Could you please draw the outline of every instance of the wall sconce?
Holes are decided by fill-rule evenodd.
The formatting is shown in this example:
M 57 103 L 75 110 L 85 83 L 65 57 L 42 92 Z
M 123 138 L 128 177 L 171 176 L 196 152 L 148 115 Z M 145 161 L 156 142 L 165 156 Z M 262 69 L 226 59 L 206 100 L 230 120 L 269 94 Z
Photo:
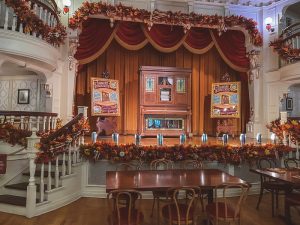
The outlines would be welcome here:
M 70 8 L 71 4 L 71 0 L 63 0 L 63 6 L 64 4 L 63 13 L 64 15 L 69 13 Z
M 270 17 L 268 17 L 265 19 L 266 29 L 268 32 L 274 32 L 275 28 L 274 30 L 274 27 L 272 27 L 273 19 Z
M 52 85 L 47 83 L 43 84 L 41 84 L 42 91 L 43 89 L 45 92 L 45 97 L 47 98 L 51 98 L 52 96 Z

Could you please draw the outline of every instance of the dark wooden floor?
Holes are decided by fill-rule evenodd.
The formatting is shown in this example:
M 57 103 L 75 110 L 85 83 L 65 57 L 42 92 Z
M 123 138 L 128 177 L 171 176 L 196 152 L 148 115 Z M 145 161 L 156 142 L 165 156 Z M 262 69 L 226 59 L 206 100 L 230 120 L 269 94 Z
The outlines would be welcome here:
M 91 198 L 82 198 L 69 205 L 59 209 L 37 217 L 30 219 L 23 217 L 4 213 L 0 213 L 0 225 L 108 225 L 107 218 L 109 213 L 109 209 L 105 199 Z M 258 196 L 248 196 L 247 201 L 244 207 L 242 217 L 242 225 L 285 225 L 284 221 L 278 216 L 272 218 L 271 214 L 270 195 L 266 194 L 261 204 L 260 210 L 258 212 L 255 208 Z M 151 206 L 152 200 L 143 200 L 141 208 L 145 215 L 144 225 L 156 225 L 156 218 L 150 218 Z M 300 225 L 300 211 L 293 209 L 292 212 L 292 219 L 295 225 Z M 203 213 L 199 218 L 199 225 L 202 224 L 201 220 L 205 219 L 205 215 Z M 282 198 L 280 204 L 279 214 L 283 214 Z

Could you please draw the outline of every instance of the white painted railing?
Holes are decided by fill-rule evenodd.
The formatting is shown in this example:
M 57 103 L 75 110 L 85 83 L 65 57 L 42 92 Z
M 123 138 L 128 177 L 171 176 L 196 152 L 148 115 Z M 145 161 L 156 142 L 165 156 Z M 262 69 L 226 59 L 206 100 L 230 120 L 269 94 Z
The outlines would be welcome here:
M 29 2 L 31 9 L 43 22 L 51 27 L 55 27 L 58 23 L 59 19 L 57 15 L 57 7 L 54 1 L 48 0 L 46 0 L 40 1 L 33 0 Z M 25 22 L 21 22 L 20 20 L 14 12 L 12 8 L 6 6 L 5 2 L 4 0 L 0 0 L 0 30 L 2 29 L 21 33 L 25 33 L 24 29 L 26 26 Z M 43 37 L 39 34 L 32 32 L 27 33 L 27 34 L 38 38 L 42 38 Z
M 32 112 L 7 111 L 0 111 L 0 124 L 3 123 L 8 122 L 15 126 L 20 128 L 21 129 L 25 129 L 30 130 L 34 127 L 39 131 L 47 131 L 52 130 L 56 128 L 57 117 L 57 113 Z

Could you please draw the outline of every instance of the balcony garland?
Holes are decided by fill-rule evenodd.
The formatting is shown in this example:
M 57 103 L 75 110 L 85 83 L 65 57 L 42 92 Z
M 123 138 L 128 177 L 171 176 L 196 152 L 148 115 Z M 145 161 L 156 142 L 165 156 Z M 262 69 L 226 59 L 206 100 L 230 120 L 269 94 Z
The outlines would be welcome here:
M 269 46 L 272 47 L 273 47 L 274 51 L 276 51 L 282 59 L 287 60 L 300 60 L 300 49 L 296 49 L 294 48 L 290 45 L 285 44 L 281 37 L 280 38 L 270 42 Z
M 296 145 L 298 143 L 300 143 L 300 125 L 299 121 L 295 120 L 289 120 L 286 122 L 282 124 L 280 123 L 280 119 L 275 119 L 277 120 L 272 121 L 266 126 L 269 130 L 269 131 L 274 133 L 278 138 L 281 142 L 283 142 L 284 136 L 283 137 L 283 132 L 286 132 L 286 135 L 289 135 L 290 137 L 291 142 Z
M 124 162 L 134 160 L 149 162 L 155 159 L 165 158 L 174 161 L 181 161 L 190 159 L 194 159 L 204 161 L 217 161 L 221 163 L 227 163 L 235 165 L 239 165 L 243 162 L 250 162 L 258 158 L 263 157 L 278 158 L 293 150 L 289 146 L 267 144 L 265 145 L 258 145 L 248 144 L 243 146 L 219 145 L 202 145 L 198 146 L 186 145 L 164 146 L 137 146 L 133 144 L 117 145 L 105 142 L 97 142 L 94 144 L 86 144 L 80 146 L 80 153 L 82 157 L 90 161 L 101 160 L 108 160 Z
M 117 20 L 138 22 L 146 24 L 149 30 L 153 24 L 164 24 L 174 26 L 183 26 L 184 30 L 187 31 L 192 27 L 199 27 L 218 28 L 220 34 L 230 28 L 237 27 L 241 27 L 247 30 L 251 38 L 252 43 L 256 46 L 262 46 L 262 37 L 256 26 L 257 26 L 257 22 L 252 19 L 248 19 L 242 16 L 226 16 L 224 17 L 216 15 L 202 15 L 194 13 L 187 14 L 179 12 L 163 11 L 155 10 L 152 12 L 143 9 L 139 9 L 128 6 L 125 6 L 121 4 L 115 5 L 99 2 L 91 2 L 85 1 L 75 12 L 73 16 L 69 20 L 69 27 L 73 29 L 80 27 L 83 21 L 87 20 L 89 16 L 95 15 L 100 16 L 103 18 L 109 19 L 112 25 Z
M 43 39 L 52 45 L 57 46 L 59 46 L 64 43 L 64 41 L 67 35 L 66 31 L 66 27 L 62 25 L 59 20 L 55 27 L 51 27 L 43 22 L 35 13 L 31 10 L 29 1 L 27 0 L 5 0 L 5 4 L 9 7 L 11 7 L 17 16 L 17 17 L 20 21 L 24 23 L 25 27 L 24 28 L 24 33 L 28 33 L 32 32 L 42 36 L 42 40 Z

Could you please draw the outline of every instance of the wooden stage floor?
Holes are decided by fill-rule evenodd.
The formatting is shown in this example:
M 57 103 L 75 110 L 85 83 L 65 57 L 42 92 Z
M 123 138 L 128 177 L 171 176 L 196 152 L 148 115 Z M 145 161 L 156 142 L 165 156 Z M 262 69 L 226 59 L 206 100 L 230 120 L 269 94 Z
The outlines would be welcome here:
M 133 135 L 120 135 L 119 138 L 119 144 L 128 144 L 133 143 L 135 142 L 134 137 Z M 158 140 L 154 137 L 145 137 L 141 139 L 141 145 L 147 146 L 152 145 L 156 145 Z M 180 144 L 179 137 L 164 137 L 164 145 L 168 145 L 168 146 Z M 195 136 L 191 138 L 187 138 L 186 143 L 184 144 L 191 145 L 200 145 L 202 144 L 201 140 L 201 136 Z M 222 145 L 222 140 L 215 137 L 208 137 L 208 141 L 207 144 L 211 145 L 215 144 L 219 144 Z M 240 145 L 239 137 L 234 137 L 236 138 L 229 137 L 228 144 L 233 145 Z M 100 141 L 113 143 L 111 136 L 101 136 L 97 138 L 97 141 Z M 255 143 L 256 140 L 251 138 L 247 138 L 246 143 Z M 86 136 L 85 138 L 85 142 L 87 143 L 91 143 L 91 138 Z M 266 139 L 262 141 L 264 142 L 262 143 L 271 143 L 271 141 Z

